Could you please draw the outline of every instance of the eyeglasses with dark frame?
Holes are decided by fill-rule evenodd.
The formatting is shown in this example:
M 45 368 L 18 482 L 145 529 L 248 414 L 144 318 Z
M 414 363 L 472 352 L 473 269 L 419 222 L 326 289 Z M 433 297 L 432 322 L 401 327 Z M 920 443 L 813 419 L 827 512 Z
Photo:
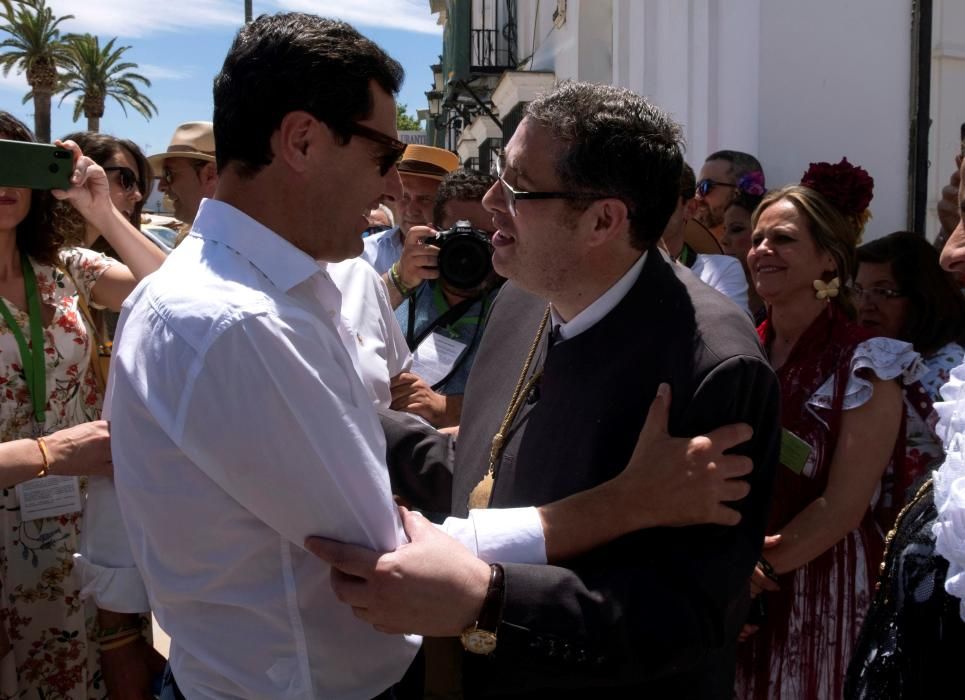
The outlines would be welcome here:
M 590 192 L 556 191 L 533 192 L 517 190 L 507 183 L 503 176 L 505 165 L 505 155 L 501 154 L 495 163 L 496 175 L 501 185 L 509 212 L 514 218 L 517 214 L 516 200 L 541 200 L 554 199 L 577 200 L 596 200 L 608 198 L 615 195 Z
M 906 296 L 902 291 L 883 287 L 873 287 L 865 288 L 857 283 L 851 283 L 851 289 L 857 298 L 861 299 L 866 296 L 875 302 L 882 302 Z
M 140 184 L 137 175 L 129 168 L 125 166 L 108 166 L 103 168 L 105 172 L 109 173 L 114 172 L 118 172 L 118 181 L 120 185 L 125 192 L 130 193 L 136 189 L 140 190 Z
M 404 142 L 358 123 L 352 121 L 345 130 L 350 134 L 360 136 L 385 147 L 389 150 L 377 158 L 380 174 L 384 177 L 388 172 L 401 158 L 407 146 Z
M 696 194 L 702 197 L 706 197 L 715 187 L 727 187 L 736 189 L 738 185 L 734 184 L 717 181 L 707 178 L 698 182 L 696 186 Z
M 162 181 L 167 185 L 171 185 L 176 175 L 177 174 L 168 167 L 166 165 L 162 170 L 162 174 L 156 178 Z M 187 159 L 189 162 L 189 167 L 194 170 L 195 174 L 199 174 L 201 170 L 209 161 L 205 161 L 196 159 Z

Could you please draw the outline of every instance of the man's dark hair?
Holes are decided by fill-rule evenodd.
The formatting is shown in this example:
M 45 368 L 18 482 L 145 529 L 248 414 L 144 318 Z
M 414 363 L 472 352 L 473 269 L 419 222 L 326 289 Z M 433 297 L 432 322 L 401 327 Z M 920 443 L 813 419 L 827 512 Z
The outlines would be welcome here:
M 938 251 L 920 235 L 910 232 L 899 231 L 857 247 L 857 264 L 866 263 L 889 264 L 898 287 L 909 302 L 907 319 L 899 339 L 911 343 L 916 351 L 926 356 L 937 351 L 949 342 L 961 340 L 965 334 L 965 300 L 954 277 L 941 268 Z
M 458 169 L 445 176 L 441 182 L 436 194 L 433 210 L 433 221 L 438 225 L 443 221 L 445 206 L 449 201 L 481 201 L 483 197 L 495 182 L 495 178 L 471 169 Z
M 287 13 L 260 16 L 239 31 L 214 82 L 214 133 L 219 174 L 228 163 L 235 163 L 242 174 L 250 176 L 272 161 L 270 138 L 287 113 L 303 110 L 328 125 L 345 144 L 352 138 L 348 127 L 354 122 L 369 118 L 373 109 L 372 80 L 390 95 L 397 94 L 404 75 L 402 67 L 373 42 L 360 34 L 350 24 L 303 13 Z
M 547 130 L 565 146 L 556 168 L 564 189 L 606 194 L 621 199 L 629 208 L 631 240 L 635 247 L 645 250 L 658 240 L 677 205 L 682 164 L 683 141 L 680 126 L 664 112 L 630 90 L 610 86 L 578 82 L 564 82 L 549 94 L 539 97 L 526 107 L 526 116 Z
M 729 163 L 729 171 L 735 182 L 747 173 L 757 171 L 763 172 L 762 166 L 756 157 L 750 154 L 743 152 L 731 150 L 721 150 L 708 155 L 704 162 L 708 162 L 718 160 L 722 160 Z
M 680 182 L 680 187 L 679 196 L 686 202 L 695 197 L 696 191 L 696 178 L 695 173 L 691 166 L 683 161 Z

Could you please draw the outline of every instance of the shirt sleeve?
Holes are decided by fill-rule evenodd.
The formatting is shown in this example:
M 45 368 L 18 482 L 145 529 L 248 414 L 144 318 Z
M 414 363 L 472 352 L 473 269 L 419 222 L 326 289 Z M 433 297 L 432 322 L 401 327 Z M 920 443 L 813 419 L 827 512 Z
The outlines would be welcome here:
M 306 536 L 317 535 L 382 551 L 393 550 L 406 539 L 392 497 L 384 460 L 385 444 L 378 418 L 335 329 L 327 328 L 314 316 L 280 318 L 267 312 L 239 321 L 219 335 L 205 354 L 196 360 L 196 380 L 188 387 L 173 425 L 172 439 L 199 469 L 250 514 L 297 546 L 303 547 Z
M 121 515 L 112 479 L 108 477 L 89 477 L 84 514 L 84 524 L 78 553 L 74 554 L 74 562 L 81 581 L 81 598 L 92 598 L 99 609 L 122 613 L 138 613 L 150 611 L 150 606 L 145 586 L 133 560 L 126 530 Z
M 412 357 L 401 328 L 390 302 L 384 283 L 379 279 L 377 294 L 378 294 L 380 310 L 385 328 L 385 336 L 386 356 L 390 380 L 402 372 L 409 371 L 412 363 Z
M 91 291 L 102 274 L 108 269 L 118 263 L 118 261 L 102 253 L 97 252 L 84 248 L 74 247 L 63 249 L 60 253 L 61 262 L 75 281 L 79 288 L 78 292 L 92 305 L 97 306 L 91 300 Z
M 440 528 L 465 546 L 475 555 L 487 563 L 506 562 L 525 564 L 546 564 L 545 538 L 538 510 L 534 507 L 496 509 L 475 509 L 470 511 L 467 518 L 448 517 Z

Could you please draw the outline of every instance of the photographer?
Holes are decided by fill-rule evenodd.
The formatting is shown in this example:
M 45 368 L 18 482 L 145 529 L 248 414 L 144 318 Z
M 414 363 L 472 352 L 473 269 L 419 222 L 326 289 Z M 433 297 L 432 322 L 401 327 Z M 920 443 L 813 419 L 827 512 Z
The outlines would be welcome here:
M 494 182 L 490 176 L 467 170 L 458 170 L 444 177 L 436 196 L 433 217 L 441 232 L 436 242 L 430 240 L 438 233 L 429 227 L 413 227 L 406 240 L 401 259 L 389 274 L 389 293 L 398 319 L 414 357 L 412 371 L 401 374 L 392 381 L 392 408 L 418 414 L 438 428 L 458 425 L 461 412 L 462 396 L 491 302 L 503 280 L 492 269 L 488 241 L 483 239 L 492 235 L 491 216 L 482 208 L 481 199 Z M 419 280 L 412 288 L 407 283 L 414 279 Z

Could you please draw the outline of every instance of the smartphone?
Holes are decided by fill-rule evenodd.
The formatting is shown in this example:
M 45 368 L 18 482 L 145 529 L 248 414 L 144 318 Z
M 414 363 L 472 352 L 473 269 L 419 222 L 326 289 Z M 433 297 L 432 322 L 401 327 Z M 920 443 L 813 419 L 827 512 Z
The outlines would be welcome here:
M 0 186 L 29 188 L 38 190 L 61 189 L 67 190 L 70 186 L 70 179 L 73 168 L 73 157 L 71 151 L 55 145 L 7 140 L 0 140 Z

